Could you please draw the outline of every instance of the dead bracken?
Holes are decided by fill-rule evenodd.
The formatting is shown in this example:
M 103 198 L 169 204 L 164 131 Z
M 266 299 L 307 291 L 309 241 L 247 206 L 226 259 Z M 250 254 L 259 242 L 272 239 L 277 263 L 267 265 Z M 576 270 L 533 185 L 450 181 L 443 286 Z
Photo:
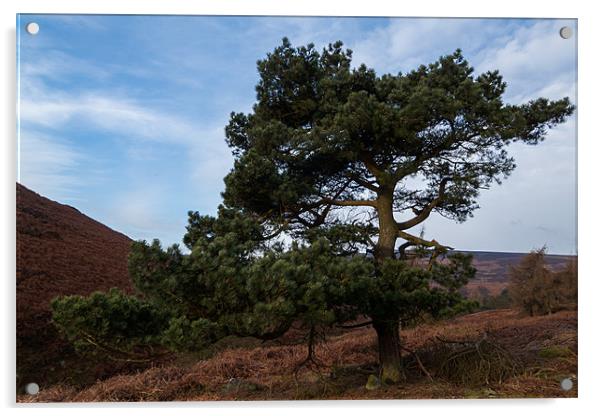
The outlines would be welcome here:
M 368 378 L 377 378 L 378 365 L 375 349 L 376 337 L 369 328 L 361 328 L 342 334 L 327 335 L 326 341 L 316 345 L 315 355 L 326 367 L 318 374 L 310 368 L 301 368 L 296 379 L 292 373 L 307 356 L 306 344 L 237 347 L 224 350 L 207 359 L 192 365 L 168 365 L 156 367 L 134 374 L 115 376 L 80 390 L 64 385 L 43 388 L 37 396 L 20 395 L 19 402 L 55 402 L 193 400 L 259 400 L 326 399 L 527 397 L 577 397 L 577 385 L 567 392 L 559 388 L 559 382 L 567 377 L 576 382 L 577 317 L 575 312 L 566 311 L 547 316 L 524 317 L 511 310 L 497 310 L 468 315 L 445 322 L 423 325 L 400 332 L 404 347 L 413 351 L 432 376 L 432 381 L 420 369 L 413 354 L 405 352 L 403 358 L 407 363 L 406 381 L 396 385 L 373 383 L 374 389 L 366 389 Z M 540 352 L 550 350 L 551 345 L 557 346 L 553 350 L 573 353 L 543 358 Z M 463 380 L 469 373 L 474 380 Z M 487 383 L 479 385 L 479 381 L 485 378 Z

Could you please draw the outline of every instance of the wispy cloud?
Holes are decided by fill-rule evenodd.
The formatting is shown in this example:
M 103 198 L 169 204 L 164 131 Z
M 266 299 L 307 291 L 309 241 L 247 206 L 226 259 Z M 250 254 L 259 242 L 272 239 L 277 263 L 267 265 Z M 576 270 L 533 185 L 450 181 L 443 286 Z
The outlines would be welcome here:
M 49 81 L 66 81 L 74 75 L 83 76 L 89 79 L 94 78 L 106 79 L 111 76 L 111 71 L 107 68 L 80 58 L 78 58 L 60 50 L 48 48 L 40 51 L 31 51 L 32 58 L 24 60 L 21 64 L 19 69 L 21 78 L 25 83 L 24 87 L 33 86 L 29 84 L 42 80 Z
M 27 138 L 21 142 L 20 151 L 24 157 L 19 162 L 19 172 L 18 181 L 45 195 L 51 195 L 56 198 L 66 201 L 77 199 L 72 192 L 73 188 L 82 184 L 80 178 L 77 173 L 78 169 L 85 160 L 86 156 L 74 150 L 68 142 L 55 136 L 47 135 L 32 131 L 24 131 L 20 134 Z
M 507 22 L 472 19 L 435 19 L 403 18 L 401 19 L 391 19 L 387 25 L 375 29 L 362 39 L 352 45 L 356 64 L 364 63 L 382 73 L 387 72 L 395 73 L 413 69 L 419 65 L 431 62 L 439 56 L 453 52 L 456 48 L 461 48 L 469 53 L 483 46 L 494 47 L 490 43 L 491 38 L 500 36 L 500 28 L 506 26 Z
M 576 31 L 575 22 L 571 20 L 533 20 L 521 21 L 509 19 L 404 19 L 391 19 L 388 24 L 371 31 L 364 38 L 352 43 L 355 64 L 364 63 L 382 73 L 389 72 L 393 73 L 409 71 L 421 64 L 432 62 L 442 55 L 451 53 L 458 48 L 462 49 L 477 73 L 498 69 L 508 82 L 509 88 L 506 99 L 513 102 L 523 102 L 541 94 L 553 98 L 574 94 L 576 56 L 575 39 L 564 40 L 559 35 L 559 29 L 563 26 L 571 26 Z
M 27 125 L 34 125 L 55 130 L 62 129 L 71 124 L 83 124 L 89 127 L 102 129 L 121 136 L 155 140 L 174 143 L 188 143 L 198 138 L 199 126 L 177 115 L 170 114 L 152 107 L 138 99 L 127 96 L 123 88 L 110 91 L 84 87 L 76 88 L 63 85 L 79 73 L 90 77 L 110 78 L 110 72 L 92 62 L 73 57 L 63 52 L 50 51 L 35 62 L 22 65 L 21 99 L 19 104 L 21 123 Z M 60 79 L 63 83 L 56 85 L 51 82 Z
M 537 97 L 557 99 L 567 96 L 574 102 L 576 98 L 576 39 L 564 40 L 559 35 L 560 26 L 571 26 L 576 33 L 575 21 L 546 20 L 418 19 L 394 19 L 387 24 L 372 31 L 352 46 L 356 64 L 362 62 L 382 73 L 411 70 L 420 64 L 432 62 L 440 56 L 461 47 L 477 73 L 498 69 L 509 86 L 505 99 L 512 103 L 522 103 Z M 512 145 L 509 150 L 516 159 L 518 167 L 503 185 L 483 192 L 479 200 L 481 208 L 475 212 L 475 217 L 460 226 L 438 216 L 431 217 L 426 227 L 428 235 L 439 236 L 449 244 L 457 248 L 526 251 L 547 243 L 552 252 L 575 252 L 576 218 L 576 139 L 575 118 L 571 117 L 568 121 L 549 132 L 546 141 L 538 146 Z M 504 227 L 499 224 L 512 224 L 514 227 Z
M 49 128 L 56 129 L 62 128 L 71 123 L 85 124 L 89 127 L 96 127 L 113 133 L 120 136 L 154 140 L 175 143 L 189 143 L 198 139 L 200 129 L 193 124 L 181 118 L 149 108 L 138 102 L 124 97 L 113 96 L 95 92 L 86 92 L 79 94 L 62 94 L 58 91 L 53 94 L 39 94 L 33 99 L 21 99 L 21 114 L 23 122 L 39 125 Z
M 510 101 L 525 101 L 535 97 L 538 92 L 552 98 L 560 98 L 567 95 L 574 96 L 574 92 L 576 69 L 576 39 L 564 39 L 559 36 L 559 31 L 562 26 L 571 26 L 576 32 L 575 21 L 546 20 L 534 22 L 530 25 L 517 28 L 510 37 L 497 48 L 483 48 L 475 57 L 477 70 L 482 72 L 492 69 L 498 69 L 503 76 L 510 81 L 507 96 Z
M 111 200 L 107 209 L 110 219 L 110 225 L 137 239 L 151 240 L 156 237 L 169 242 L 175 242 L 180 240 L 184 228 L 182 224 L 184 217 L 175 222 L 172 216 L 166 216 L 163 210 L 152 208 L 157 207 L 162 208 L 164 199 L 168 196 L 168 190 L 161 185 L 145 184 L 138 183 L 126 187 L 124 192 L 114 196 Z

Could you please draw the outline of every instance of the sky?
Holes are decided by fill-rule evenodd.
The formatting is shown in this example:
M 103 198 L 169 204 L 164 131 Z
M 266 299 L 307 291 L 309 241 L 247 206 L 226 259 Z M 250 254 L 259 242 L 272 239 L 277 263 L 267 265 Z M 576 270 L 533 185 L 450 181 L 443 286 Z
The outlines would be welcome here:
M 223 179 L 234 163 L 224 139 L 224 128 L 232 111 L 249 113 L 255 100 L 256 63 L 287 37 L 297 46 L 313 42 L 319 49 L 339 39 L 353 51 L 353 66 L 364 63 L 379 75 L 409 71 L 460 48 L 477 74 L 498 68 L 508 85 L 504 100 L 517 105 L 538 97 L 557 99 L 567 96 L 576 104 L 577 26 L 576 20 L 530 19 L 341 18 L 299 17 L 47 15 L 21 15 L 17 17 L 18 109 L 18 181 L 43 196 L 75 207 L 87 215 L 135 239 L 160 239 L 164 245 L 182 242 L 189 209 L 214 216 L 221 199 Z M 546 245 L 550 254 L 577 254 L 577 155 L 576 114 L 565 123 L 550 131 L 545 142 L 534 147 L 515 143 L 508 148 L 519 166 L 503 184 L 482 192 L 473 218 L 459 224 L 434 214 L 424 224 L 425 237 L 462 250 L 525 252 Z M 28 22 L 39 23 L 39 33 L 33 37 L 24 30 Z M 574 35 L 568 40 L 558 36 L 562 26 L 572 27 Z

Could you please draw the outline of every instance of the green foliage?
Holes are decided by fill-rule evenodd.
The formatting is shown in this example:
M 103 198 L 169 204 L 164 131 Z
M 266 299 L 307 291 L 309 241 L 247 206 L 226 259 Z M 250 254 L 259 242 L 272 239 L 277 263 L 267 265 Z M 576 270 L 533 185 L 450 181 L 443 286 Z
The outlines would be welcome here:
M 168 316 L 166 312 L 157 310 L 149 303 L 134 297 L 125 294 L 116 289 L 112 289 L 107 293 L 96 292 L 86 297 L 75 295 L 56 298 L 52 302 L 53 320 L 61 329 L 69 340 L 73 342 L 79 350 L 86 350 L 93 346 L 95 351 L 101 351 L 117 358 L 142 350 L 146 350 L 160 344 L 163 331 L 167 328 Z
M 191 321 L 184 315 L 173 318 L 169 323 L 169 326 L 162 335 L 162 342 L 173 350 L 198 351 L 209 346 L 218 340 L 223 337 L 217 324 L 202 318 Z
M 470 257 L 454 253 L 448 265 L 439 265 L 431 271 L 418 267 L 412 267 L 402 261 L 394 259 L 387 259 L 381 264 L 377 265 L 374 273 L 356 276 L 352 279 L 343 282 L 343 288 L 346 293 L 346 304 L 354 305 L 359 313 L 369 316 L 376 320 L 388 321 L 395 316 L 403 326 L 413 325 L 426 315 L 436 318 L 442 317 L 472 309 L 474 304 L 465 300 L 457 290 L 474 275 L 474 268 L 470 267 L 463 268 L 470 262 Z
M 574 354 L 568 346 L 553 345 L 546 347 L 542 348 L 539 352 L 539 356 L 543 358 L 550 359 L 564 357 L 568 357 Z
M 361 254 L 365 252 L 365 247 L 370 245 L 373 237 L 378 234 L 378 228 L 371 224 L 343 223 L 336 221 L 327 226 L 315 227 L 306 230 L 298 236 L 305 239 L 311 243 L 321 238 L 325 239 L 329 242 L 333 255 L 346 256 Z
M 457 290 L 475 271 L 467 264 L 467 257 L 452 254 L 448 265 L 440 265 L 430 271 L 423 268 L 411 267 L 401 260 L 389 259 L 380 265 L 364 255 L 340 256 L 327 239 L 322 236 L 309 245 L 293 243 L 290 249 L 272 248 L 259 255 L 255 249 L 260 246 L 258 240 L 244 240 L 240 233 L 247 228 L 240 223 L 241 217 L 221 209 L 222 216 L 198 225 L 195 217 L 189 224 L 189 233 L 199 236 L 190 255 L 184 255 L 175 247 L 162 248 L 158 242 L 134 242 L 129 262 L 130 274 L 143 300 L 113 290 L 107 294 L 96 293 L 90 297 L 71 296 L 57 299 L 53 304 L 54 320 L 67 334 L 70 339 L 87 346 L 102 346 L 108 350 L 131 351 L 142 345 L 161 345 L 173 350 L 200 350 L 228 335 L 247 336 L 268 339 L 279 337 L 296 321 L 308 327 L 327 326 L 352 320 L 361 314 L 383 319 L 397 316 L 406 325 L 414 324 L 426 315 L 436 318 L 459 312 L 468 305 Z M 210 223 L 209 232 L 201 233 L 198 228 Z

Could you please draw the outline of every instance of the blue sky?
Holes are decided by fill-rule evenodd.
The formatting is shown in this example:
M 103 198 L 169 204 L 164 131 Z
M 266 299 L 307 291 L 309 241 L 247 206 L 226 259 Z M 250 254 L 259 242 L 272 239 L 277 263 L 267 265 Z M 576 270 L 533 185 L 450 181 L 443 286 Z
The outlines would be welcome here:
M 19 181 L 44 196 L 73 206 L 97 220 L 136 239 L 159 238 L 165 244 L 180 243 L 189 209 L 213 215 L 221 200 L 222 180 L 232 166 L 233 159 L 224 141 L 223 130 L 231 111 L 249 112 L 255 99 L 256 61 L 279 44 L 284 35 L 296 45 L 312 42 L 320 47 L 339 39 L 354 51 L 354 65 L 365 63 L 379 74 L 405 72 L 460 48 L 478 73 L 498 68 L 509 84 L 505 99 L 518 104 L 540 96 L 555 99 L 567 96 L 576 103 L 576 36 L 564 41 L 557 32 L 564 25 L 577 29 L 575 20 L 343 18 L 160 16 L 25 15 L 18 18 L 19 110 Z M 425 236 L 460 249 L 523 252 L 547 244 L 550 253 L 576 253 L 576 116 L 549 133 L 548 139 L 539 146 L 513 145 L 510 149 L 519 166 L 507 181 L 482 193 L 475 216 L 461 225 L 434 215 L 425 224 Z M 25 33 L 25 25 L 32 20 L 40 24 L 40 31 L 35 37 Z

